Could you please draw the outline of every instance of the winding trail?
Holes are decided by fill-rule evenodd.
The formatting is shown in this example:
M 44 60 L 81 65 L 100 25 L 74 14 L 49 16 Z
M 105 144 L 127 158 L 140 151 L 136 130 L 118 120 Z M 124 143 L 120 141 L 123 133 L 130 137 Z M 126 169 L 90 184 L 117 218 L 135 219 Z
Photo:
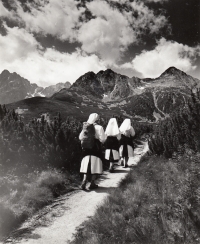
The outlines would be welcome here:
M 117 187 L 119 183 L 127 174 L 130 170 L 130 168 L 124 168 L 121 166 L 116 166 L 114 173 L 110 173 L 106 171 L 103 174 L 98 180 L 99 188 L 94 190 L 88 190 L 84 191 L 80 190 L 76 190 L 61 197 L 56 200 L 52 205 L 48 207 L 39 214 L 21 226 L 21 228 L 17 230 L 17 236 L 7 239 L 6 243 L 35 244 L 63 244 L 70 243 L 73 239 L 75 232 L 76 234 L 77 229 L 82 227 L 83 222 L 87 220 L 95 214 L 97 207 L 101 205 L 105 199 L 109 194 L 111 189 Z M 128 164 L 131 166 L 137 165 L 141 158 L 148 150 L 148 143 L 143 141 L 143 144 L 138 146 L 134 151 L 135 156 L 129 160 Z

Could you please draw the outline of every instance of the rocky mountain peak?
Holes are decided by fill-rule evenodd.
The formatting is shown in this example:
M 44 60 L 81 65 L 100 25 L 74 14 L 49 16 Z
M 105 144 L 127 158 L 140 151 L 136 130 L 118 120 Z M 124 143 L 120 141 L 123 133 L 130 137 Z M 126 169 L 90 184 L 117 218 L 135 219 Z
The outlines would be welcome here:
M 116 73 L 112 70 L 108 69 L 104 71 L 102 70 L 100 71 L 96 74 L 92 72 L 89 72 L 77 79 L 74 84 L 70 87 L 69 91 L 74 91 L 84 95 L 91 95 L 96 97 L 102 99 L 106 97 L 108 101 L 109 100 L 115 100 L 119 99 L 124 98 L 133 94 L 133 89 L 139 86 L 139 78 L 137 79 L 131 79 L 127 76 Z
M 65 87 L 68 88 L 72 85 L 71 84 L 69 81 L 66 81 L 64 84 Z M 60 83 L 59 82 L 59 84 L 60 84 Z
M 97 73 L 96 76 L 100 78 L 101 77 L 109 78 L 110 76 L 110 78 L 115 76 L 116 75 L 118 74 L 116 73 L 110 69 L 108 69 L 104 71 L 102 70 Z
M 7 82 L 8 81 L 10 76 L 12 75 L 13 77 L 13 73 L 11 73 L 7 70 L 3 70 L 1 74 L 0 75 L 0 82 L 3 83 Z
M 9 75 L 11 73 L 7 70 L 3 70 L 1 74 L 0 75 L 2 76 Z
M 187 88 L 192 89 L 195 87 L 200 87 L 200 80 L 196 79 L 180 70 L 175 67 L 169 67 L 168 69 L 161 74 L 158 78 L 152 79 L 151 83 L 148 84 L 148 87 L 166 87 Z M 143 79 L 143 80 L 148 82 L 147 80 Z
M 97 75 L 93 72 L 92 71 L 88 72 L 83 75 L 79 78 L 78 77 L 78 81 L 80 78 L 80 80 L 91 79 L 95 77 Z
M 13 83 L 13 85 L 21 85 L 22 83 L 28 85 L 30 85 L 30 81 L 29 81 L 26 79 L 22 77 L 18 74 L 15 72 L 12 73 L 7 70 L 3 70 L 1 74 L 0 75 L 0 80 L 1 84 L 5 84 L 4 85 L 10 82 L 11 83 Z
M 34 83 L 30 83 L 30 81 L 22 77 L 18 74 L 15 72 L 11 73 L 7 70 L 4 70 L 0 75 L 0 104 L 6 104 L 14 102 L 28 98 L 38 96 L 45 96 L 49 97 L 53 95 L 56 92 L 63 88 L 69 88 L 71 84 L 68 82 L 64 83 L 60 83 L 45 88 L 41 87 Z
M 180 70 L 175 67 L 170 67 L 159 76 L 162 77 L 166 75 L 175 75 L 173 76 L 180 75 L 187 75 L 182 71 Z
M 75 82 L 69 89 L 70 90 L 78 91 L 78 92 L 82 91 L 83 93 L 87 93 L 97 97 L 101 97 L 103 91 L 101 85 L 94 72 L 87 72 L 87 73 L 78 78 Z
M 93 82 L 96 78 L 96 74 L 93 72 L 88 72 L 78 78 L 75 82 L 71 87 L 72 90 L 75 87 L 84 87 L 88 85 L 89 84 L 93 83 Z

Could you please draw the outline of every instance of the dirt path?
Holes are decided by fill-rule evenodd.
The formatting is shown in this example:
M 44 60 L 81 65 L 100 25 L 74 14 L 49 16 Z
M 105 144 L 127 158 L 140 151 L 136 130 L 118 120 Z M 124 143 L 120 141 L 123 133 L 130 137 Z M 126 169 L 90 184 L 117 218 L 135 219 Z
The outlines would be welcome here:
M 91 191 L 87 190 L 88 191 L 77 190 L 71 193 L 69 193 L 56 200 L 52 205 L 48 207 L 35 217 L 27 223 L 26 223 L 16 232 L 19 238 L 13 239 L 8 239 L 6 243 L 35 244 L 64 244 L 68 243 L 72 240 L 77 228 L 81 228 L 81 224 L 86 220 L 93 216 L 97 207 L 102 204 L 105 199 L 109 194 L 110 190 L 117 187 L 119 183 L 127 174 L 130 168 L 124 168 L 121 166 L 117 166 L 115 172 L 113 173 L 104 172 L 98 181 L 99 188 Z M 135 149 L 135 156 L 128 162 L 129 166 L 137 165 L 142 156 L 147 152 L 148 148 L 147 142 L 144 142 L 144 144 L 139 146 Z

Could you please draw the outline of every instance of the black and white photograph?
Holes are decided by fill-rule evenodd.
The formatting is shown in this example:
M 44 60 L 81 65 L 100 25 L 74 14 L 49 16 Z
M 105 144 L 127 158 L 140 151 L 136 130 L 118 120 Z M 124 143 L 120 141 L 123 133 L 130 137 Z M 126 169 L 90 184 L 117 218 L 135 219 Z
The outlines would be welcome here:
M 14 243 L 21 244 L 200 244 L 200 0 L 0 0 L 0 244 Z

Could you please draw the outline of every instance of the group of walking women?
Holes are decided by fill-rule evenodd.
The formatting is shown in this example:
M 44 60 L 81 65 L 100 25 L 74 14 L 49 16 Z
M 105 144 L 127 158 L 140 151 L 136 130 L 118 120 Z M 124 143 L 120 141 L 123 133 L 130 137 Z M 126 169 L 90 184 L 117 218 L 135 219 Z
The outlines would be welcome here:
M 114 172 L 114 164 L 120 161 L 121 158 L 121 163 L 123 162 L 124 167 L 128 167 L 128 161 L 129 157 L 133 157 L 134 150 L 132 137 L 133 139 L 135 132 L 131 124 L 130 119 L 125 119 L 119 128 L 117 122 L 116 118 L 111 118 L 109 121 L 105 131 L 101 125 L 97 125 L 100 117 L 96 112 L 92 114 L 91 113 L 87 122 L 89 124 L 93 124 L 95 131 L 95 142 L 93 147 L 88 149 L 82 148 L 82 158 L 80 170 L 80 173 L 83 173 L 83 180 L 81 185 L 81 189 L 85 190 L 87 181 L 89 174 L 91 177 L 91 183 L 89 189 L 96 189 L 98 186 L 95 181 L 97 175 L 102 174 L 103 170 L 102 162 L 103 158 L 102 153 L 101 144 L 105 144 L 105 159 L 110 162 L 110 166 L 109 170 L 111 173 Z M 84 136 L 83 129 L 79 136 L 79 139 L 82 140 Z

